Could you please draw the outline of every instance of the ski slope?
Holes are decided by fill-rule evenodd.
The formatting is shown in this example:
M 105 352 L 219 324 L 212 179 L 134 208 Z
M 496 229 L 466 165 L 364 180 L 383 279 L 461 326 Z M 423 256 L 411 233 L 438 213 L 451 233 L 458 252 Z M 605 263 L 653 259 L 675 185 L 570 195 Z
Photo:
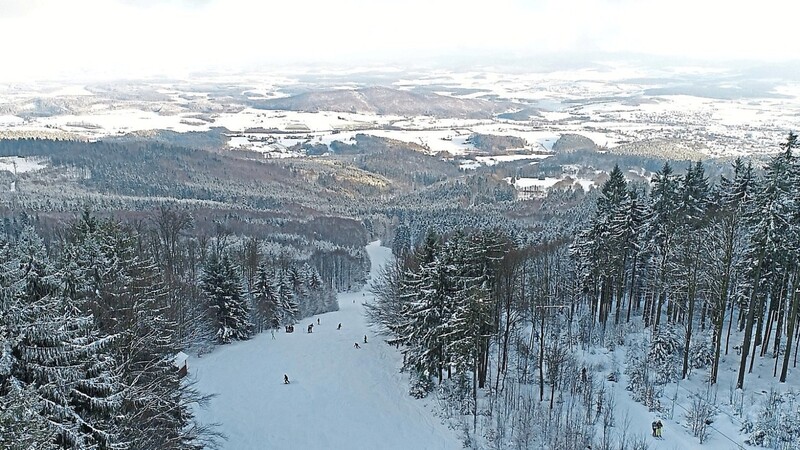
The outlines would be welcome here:
M 398 372 L 403 359 L 395 349 L 387 345 L 366 326 L 362 304 L 372 297 L 366 288 L 359 292 L 339 294 L 340 311 L 303 319 L 291 334 L 280 332 L 260 334 L 252 340 L 219 347 L 213 353 L 189 360 L 189 371 L 201 392 L 218 394 L 207 408 L 195 411 L 202 423 L 220 423 L 220 429 L 229 438 L 221 444 L 224 449 L 238 450 L 259 449 L 347 450 L 433 449 L 442 450 L 463 448 L 456 432 L 447 428 L 433 413 L 435 405 L 409 396 L 407 376 Z M 371 274 L 391 256 L 391 251 L 375 241 L 366 247 L 372 263 Z M 288 374 L 291 384 L 283 384 L 283 374 Z M 313 322 L 314 332 L 308 335 L 306 329 Z M 361 349 L 353 347 L 357 341 Z

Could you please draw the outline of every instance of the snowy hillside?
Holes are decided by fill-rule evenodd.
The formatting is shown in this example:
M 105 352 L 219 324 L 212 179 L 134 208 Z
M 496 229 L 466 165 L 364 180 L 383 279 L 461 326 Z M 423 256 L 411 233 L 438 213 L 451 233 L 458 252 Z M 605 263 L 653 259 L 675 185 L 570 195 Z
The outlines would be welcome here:
M 222 448 L 239 450 L 256 449 L 462 449 L 456 432 L 448 429 L 433 413 L 434 405 L 431 400 L 416 400 L 409 396 L 407 376 L 398 372 L 403 358 L 367 328 L 363 315 L 363 304 L 371 295 L 365 291 L 339 294 L 340 311 L 304 319 L 291 334 L 276 332 L 273 339 L 270 333 L 264 333 L 251 340 L 217 348 L 213 353 L 189 360 L 190 372 L 204 393 L 217 393 L 207 409 L 198 411 L 198 418 L 205 423 L 221 423 L 220 429 L 228 438 Z M 375 242 L 366 247 L 372 262 L 372 273 L 391 256 L 391 251 Z M 291 384 L 283 384 L 283 374 L 288 374 Z M 308 334 L 305 327 L 314 323 L 313 333 Z M 354 348 L 357 341 L 361 349 Z
M 340 311 L 307 318 L 299 323 L 294 333 L 263 333 L 250 340 L 217 348 L 213 353 L 189 361 L 190 373 L 202 392 L 217 394 L 207 409 L 196 411 L 202 423 L 220 423 L 220 429 L 229 438 L 222 444 L 225 449 L 462 449 L 460 434 L 453 429 L 464 425 L 456 414 L 449 427 L 437 414 L 440 406 L 433 395 L 418 401 L 408 395 L 409 378 L 398 371 L 403 362 L 400 352 L 386 344 L 364 323 L 363 304 L 373 299 L 368 287 L 359 292 L 339 294 Z M 734 417 L 727 401 L 728 389 L 733 383 L 735 357 L 728 358 L 717 388 L 707 393 L 704 375 L 696 374 L 688 381 L 666 385 L 661 398 L 662 413 L 652 412 L 632 399 L 625 387 L 628 383 L 625 367 L 625 345 L 612 351 L 599 347 L 586 349 L 574 348 L 574 355 L 613 400 L 609 405 L 616 413 L 610 432 L 614 439 L 642 440 L 648 450 L 665 450 L 703 448 L 713 450 L 755 448 L 745 445 L 741 419 Z M 719 408 L 705 444 L 701 445 L 692 434 L 686 415 L 697 395 L 714 397 Z M 748 395 L 739 397 L 743 408 L 755 414 L 768 388 L 760 378 L 771 379 L 757 367 L 758 379 Z M 391 251 L 375 242 L 366 247 L 372 263 L 371 274 L 391 257 Z M 650 423 L 659 419 L 664 423 L 663 439 L 650 437 Z M 595 426 L 594 439 L 602 443 L 604 432 L 600 419 Z M 480 448 L 492 446 L 489 442 L 480 439 L 472 444 Z M 604 381 L 613 371 L 620 377 L 618 382 Z M 283 383 L 284 373 L 292 380 L 288 386 Z M 308 324 L 314 324 L 313 333 L 306 333 Z M 538 391 L 530 385 L 531 396 Z

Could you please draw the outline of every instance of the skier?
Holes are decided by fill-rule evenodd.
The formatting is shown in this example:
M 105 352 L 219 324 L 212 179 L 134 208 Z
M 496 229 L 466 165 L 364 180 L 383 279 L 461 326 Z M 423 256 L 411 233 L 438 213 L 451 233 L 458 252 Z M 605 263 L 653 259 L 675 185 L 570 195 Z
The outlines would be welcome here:
M 320 324 L 320 320 L 318 317 L 317 322 L 318 326 Z
M 581 379 L 584 384 L 587 383 L 588 379 L 587 375 L 587 371 L 586 367 L 583 367 L 581 373 Z
M 342 326 L 341 322 L 340 324 L 339 322 L 337 329 L 338 330 L 340 330 Z
M 313 331 L 313 323 L 311 324 L 309 324 L 307 329 L 307 333 L 312 333 Z
M 661 438 L 662 436 L 662 431 L 663 425 L 661 421 L 659 420 L 658 419 L 657 424 L 656 433 L 658 438 Z
M 653 437 L 657 437 L 658 422 L 657 421 L 653 421 L 651 424 L 652 430 L 652 435 Z
M 365 334 L 364 338 L 364 342 L 366 345 L 367 341 L 367 337 Z
M 284 384 L 290 384 L 290 382 L 288 378 L 288 375 L 284 374 Z
M 354 345 L 354 346 L 356 349 L 360 349 L 360 347 L 357 341 Z

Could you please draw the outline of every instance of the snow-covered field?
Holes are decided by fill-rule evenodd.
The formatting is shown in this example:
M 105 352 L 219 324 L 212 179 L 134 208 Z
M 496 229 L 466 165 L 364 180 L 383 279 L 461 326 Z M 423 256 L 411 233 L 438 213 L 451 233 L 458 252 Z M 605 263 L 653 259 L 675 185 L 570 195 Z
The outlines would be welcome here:
M 11 156 L 7 157 L 0 157 L 0 169 L 14 173 L 23 173 L 41 170 L 47 166 L 47 159 L 36 157 L 28 157 Z
M 203 392 L 217 394 L 207 410 L 198 410 L 198 417 L 205 423 L 218 422 L 228 438 L 222 448 L 234 450 L 287 449 L 320 450 L 355 450 L 458 449 L 462 447 L 456 432 L 448 429 L 434 413 L 435 404 L 429 400 L 416 400 L 409 396 L 407 376 L 398 372 L 403 360 L 396 349 L 387 345 L 366 326 L 363 314 L 363 304 L 371 295 L 365 291 L 339 294 L 340 311 L 307 318 L 297 325 L 295 333 L 276 332 L 273 340 L 270 333 L 264 333 L 251 340 L 217 348 L 213 353 L 189 360 L 190 373 Z M 374 242 L 367 247 L 372 263 L 372 274 L 390 255 L 390 250 Z M 306 325 L 315 324 L 312 334 L 305 333 Z M 283 383 L 284 373 L 292 380 L 288 386 Z M 361 349 L 353 347 L 357 341 Z
M 796 128 L 800 107 L 800 88 L 792 81 L 774 83 L 772 88 L 756 94 L 738 86 L 709 86 L 741 92 L 741 96 L 704 96 L 700 88 L 695 96 L 671 88 L 686 85 L 691 76 L 712 76 L 714 72 L 682 67 L 657 70 L 610 64 L 605 67 L 551 72 L 505 73 L 490 69 L 461 72 L 443 70 L 405 73 L 375 69 L 348 72 L 354 79 L 338 79 L 334 84 L 326 77 L 341 77 L 344 73 L 295 71 L 286 73 L 222 74 L 182 80 L 134 83 L 131 94 L 127 85 L 96 88 L 80 84 L 0 85 L 0 135 L 60 132 L 92 139 L 145 130 L 206 131 L 213 127 L 224 127 L 240 139 L 232 145 L 269 153 L 274 151 L 260 142 L 270 130 L 277 144 L 287 148 L 298 141 L 326 143 L 345 139 L 358 132 L 422 144 L 432 153 L 446 151 L 453 155 L 465 155 L 473 149 L 465 140 L 472 132 L 523 137 L 532 150 L 549 150 L 562 133 L 579 133 L 592 139 L 596 144 L 612 148 L 623 143 L 649 139 L 676 139 L 691 143 L 711 157 L 776 152 L 776 145 L 790 129 Z M 385 83 L 397 89 L 431 89 L 449 97 L 489 99 L 517 105 L 524 113 L 512 120 L 499 117 L 481 119 L 438 118 L 425 115 L 409 117 L 338 111 L 299 112 L 254 109 L 246 100 L 285 97 L 293 90 L 358 88 L 367 85 L 357 77 L 377 73 L 396 76 Z M 267 129 L 259 135 L 247 134 L 246 129 Z M 224 88 L 226 95 L 212 95 L 216 87 Z M 240 97 L 226 97 L 228 91 Z M 137 99 L 136 92 L 145 93 Z

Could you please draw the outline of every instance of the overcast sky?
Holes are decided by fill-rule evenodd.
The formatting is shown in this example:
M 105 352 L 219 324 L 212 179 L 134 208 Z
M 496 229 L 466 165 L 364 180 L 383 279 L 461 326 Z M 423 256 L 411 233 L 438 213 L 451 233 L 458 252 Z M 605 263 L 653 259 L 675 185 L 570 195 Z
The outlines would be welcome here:
M 627 52 L 706 59 L 800 60 L 797 1 L 790 0 L 484 0 L 193 0 L 0 0 L 0 79 L 30 78 L 43 79 L 67 75 L 177 75 L 192 69 L 245 69 L 272 63 L 350 63 L 408 61 L 423 57 L 444 58 L 474 54 L 494 54 L 528 59 L 539 54 L 574 52 Z

